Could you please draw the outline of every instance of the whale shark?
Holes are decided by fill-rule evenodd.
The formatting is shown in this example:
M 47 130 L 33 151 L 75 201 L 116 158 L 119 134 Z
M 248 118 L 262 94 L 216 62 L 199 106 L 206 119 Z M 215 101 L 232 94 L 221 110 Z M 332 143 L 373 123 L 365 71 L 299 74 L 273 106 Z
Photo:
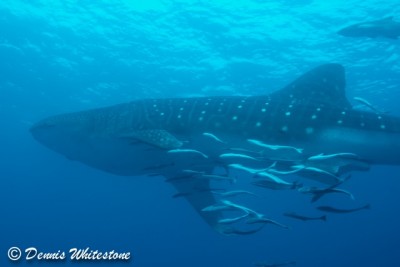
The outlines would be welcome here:
M 229 165 L 223 162 L 220 156 L 233 148 L 242 151 L 256 151 L 254 143 L 268 143 L 272 147 L 297 147 L 305 158 L 320 154 L 352 153 L 370 164 L 400 165 L 400 118 L 389 115 L 354 109 L 346 97 L 345 69 L 341 64 L 332 63 L 319 66 L 307 72 L 280 90 L 265 95 L 148 99 L 137 100 L 113 106 L 51 116 L 36 123 L 29 129 L 36 140 L 52 150 L 65 156 L 70 159 L 113 174 L 125 176 L 162 176 L 185 198 L 208 224 L 221 233 L 241 232 L 218 223 L 224 218 L 224 210 L 215 209 L 204 213 L 204 208 L 219 205 L 218 195 L 213 193 L 214 185 L 233 181 L 215 181 L 209 178 L 219 168 L 227 171 L 218 175 L 221 179 L 229 173 Z M 250 167 L 267 168 L 271 163 L 268 159 L 250 160 L 245 157 L 237 157 L 229 159 L 241 164 L 246 160 L 255 165 L 245 165 Z
M 372 38 L 383 37 L 393 39 L 397 39 L 400 35 L 400 23 L 393 20 L 392 16 L 380 20 L 358 23 L 344 28 L 339 31 L 338 30 L 338 34 L 348 37 L 368 37 Z

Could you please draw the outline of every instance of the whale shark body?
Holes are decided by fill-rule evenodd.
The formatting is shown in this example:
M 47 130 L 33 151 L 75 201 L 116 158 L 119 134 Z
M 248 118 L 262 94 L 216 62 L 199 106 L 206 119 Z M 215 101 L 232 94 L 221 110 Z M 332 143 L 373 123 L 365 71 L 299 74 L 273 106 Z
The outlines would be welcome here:
M 393 39 L 397 39 L 400 35 L 400 23 L 393 20 L 393 17 L 388 17 L 383 19 L 367 22 L 358 23 L 341 29 L 338 33 L 341 35 L 349 37 L 368 37 L 372 38 L 383 37 Z
M 353 109 L 345 95 L 345 79 L 344 68 L 338 64 L 326 64 L 311 70 L 284 88 L 269 95 L 154 99 L 139 100 L 109 107 L 59 115 L 47 118 L 32 126 L 31 131 L 35 139 L 49 148 L 64 155 L 68 158 L 117 175 L 133 176 L 162 175 L 185 197 L 206 222 L 221 233 L 232 232 L 231 226 L 222 225 L 218 223 L 224 215 L 224 210 L 203 211 L 205 207 L 214 206 L 218 203 L 217 195 L 212 193 L 214 181 L 201 176 L 205 174 L 211 175 L 216 167 L 228 168 L 219 156 L 232 148 L 239 148 L 243 151 L 253 151 L 258 150 L 248 140 L 258 140 L 264 143 L 296 147 L 300 147 L 305 157 L 326 153 L 353 153 L 370 164 L 400 164 L 400 119 L 396 117 Z M 266 167 L 272 162 L 262 158 L 248 166 Z

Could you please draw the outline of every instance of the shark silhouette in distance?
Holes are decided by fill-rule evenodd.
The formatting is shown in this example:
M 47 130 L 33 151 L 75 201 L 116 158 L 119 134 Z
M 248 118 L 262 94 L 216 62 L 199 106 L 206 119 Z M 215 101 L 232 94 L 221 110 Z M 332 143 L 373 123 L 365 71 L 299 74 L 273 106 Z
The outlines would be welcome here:
M 365 37 L 374 38 L 381 37 L 393 39 L 397 39 L 400 35 L 400 23 L 393 20 L 393 17 L 388 17 L 383 19 L 355 24 L 344 28 L 339 31 L 338 30 L 338 34 L 348 37 Z
M 214 175 L 217 168 L 229 168 L 218 156 L 234 147 L 238 151 L 253 151 L 257 149 L 248 140 L 258 140 L 263 143 L 289 146 L 302 148 L 304 157 L 321 154 L 346 152 L 353 153 L 369 164 L 400 165 L 400 118 L 396 117 L 353 109 L 345 95 L 345 70 L 340 64 L 325 64 L 306 73 L 282 89 L 268 95 L 154 99 L 139 100 L 109 107 L 59 115 L 47 118 L 33 125 L 30 131 L 35 139 L 52 150 L 64 155 L 69 159 L 81 162 L 95 168 L 118 175 L 129 176 L 164 176 L 193 207 L 208 224 L 221 233 L 235 233 L 244 234 L 254 232 L 262 227 L 247 232 L 235 230 L 231 225 L 225 225 L 220 223 L 229 208 L 240 208 L 246 213 L 241 217 L 258 215 L 237 205 L 224 206 L 219 204 L 218 195 L 213 193 L 215 180 L 201 178 L 203 174 L 208 174 L 207 178 L 224 177 L 224 175 Z M 272 161 L 260 158 L 251 167 L 266 168 Z

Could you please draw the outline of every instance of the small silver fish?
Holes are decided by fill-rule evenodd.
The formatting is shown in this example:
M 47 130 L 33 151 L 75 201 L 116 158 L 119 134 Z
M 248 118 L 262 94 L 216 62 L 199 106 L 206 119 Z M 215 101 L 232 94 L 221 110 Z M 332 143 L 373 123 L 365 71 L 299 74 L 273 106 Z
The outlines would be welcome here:
M 263 179 L 261 180 L 253 181 L 251 184 L 261 187 L 270 189 L 275 190 L 290 190 L 298 188 L 300 185 L 299 186 L 296 182 L 292 183 L 290 183 L 284 182 L 286 183 L 281 183 L 268 179 Z
M 315 202 L 325 195 L 327 194 L 334 193 L 339 193 L 344 194 L 348 196 L 352 199 L 354 200 L 354 196 L 350 192 L 343 189 L 336 188 L 336 186 L 337 185 L 326 188 L 308 187 L 303 187 L 298 189 L 298 191 L 305 194 L 309 194 L 313 195 L 311 202 Z
M 359 158 L 356 154 L 352 153 L 338 153 L 334 154 L 330 154 L 324 155 L 326 154 L 321 154 L 309 157 L 307 160 L 311 161 L 315 161 L 326 160 L 334 158 L 344 158 L 359 159 Z
M 232 218 L 221 219 L 217 222 L 220 224 L 233 224 L 247 217 L 250 214 L 246 213 L 248 214 L 244 214 L 244 215 Z
M 241 205 L 237 204 L 234 203 L 228 200 L 222 200 L 220 201 L 224 204 L 222 205 L 228 206 L 234 209 L 243 211 L 244 212 L 253 216 L 253 217 L 262 216 L 264 216 L 263 215 L 251 209 Z
M 303 150 L 303 149 L 298 148 L 290 146 L 278 145 L 272 145 L 266 144 L 260 141 L 252 139 L 248 139 L 247 141 L 253 144 L 260 146 L 264 148 L 267 148 L 273 150 L 281 150 L 294 151 L 299 154 L 302 154 Z
M 221 143 L 226 143 L 224 142 L 219 138 L 215 135 L 210 133 L 204 132 L 206 133 L 201 134 L 204 136 L 209 137 L 214 140 Z
M 260 172 L 255 175 L 256 178 L 262 177 L 260 178 L 265 178 L 277 183 L 284 184 L 292 184 L 290 183 L 289 183 L 278 177 L 271 173 L 267 172 Z
M 272 169 L 268 169 L 267 172 L 272 174 L 283 175 L 287 175 L 296 173 L 300 171 L 302 169 L 297 169 L 290 171 L 281 171 L 271 168 Z
M 258 151 L 250 150 L 242 148 L 229 148 L 225 150 L 227 150 L 237 152 L 246 153 L 253 154 L 261 156 L 262 155 L 262 151 Z
M 228 181 L 232 183 L 236 183 L 236 179 L 228 176 L 215 175 L 211 174 L 204 174 L 200 176 L 197 177 L 201 179 L 206 179 L 218 181 Z
M 369 204 L 365 204 L 367 205 L 358 208 L 350 209 L 341 209 L 329 206 L 320 206 L 316 208 L 322 211 L 334 213 L 349 213 L 354 212 L 365 209 L 370 209 L 371 207 L 371 205 Z
M 181 153 L 186 154 L 184 153 L 192 154 L 196 154 L 200 155 L 205 158 L 208 159 L 208 156 L 200 151 L 192 149 L 174 149 L 166 151 L 169 153 Z
M 267 171 L 273 166 L 275 166 L 275 161 L 272 165 L 266 168 L 262 169 L 255 169 L 246 167 L 240 164 L 229 164 L 228 166 L 235 169 L 244 171 L 254 175 L 261 172 Z
M 294 169 L 301 169 L 298 173 L 306 178 L 314 180 L 319 182 L 322 183 L 330 185 L 335 185 L 343 181 L 337 176 L 331 173 L 321 169 L 313 167 L 309 167 L 302 165 L 296 165 L 291 167 Z
M 233 190 L 235 191 L 220 192 L 216 192 L 212 191 L 213 194 L 217 194 L 223 197 L 234 197 L 240 195 L 246 195 L 244 194 L 256 196 L 258 197 L 259 196 L 251 192 L 242 190 Z
M 215 204 L 206 207 L 201 210 L 206 212 L 219 211 L 231 211 L 236 210 L 238 209 L 229 205 L 221 204 Z
M 309 157 L 308 159 L 303 162 L 303 165 L 320 169 L 329 172 L 333 174 L 338 175 L 349 172 L 353 170 L 365 171 L 369 170 L 369 164 L 361 159 L 355 154 L 351 153 L 339 153 L 335 154 L 329 154 L 327 155 L 321 154 Z
M 290 227 L 286 225 L 280 223 L 274 220 L 262 217 L 260 218 L 251 218 L 247 220 L 246 221 L 247 224 L 259 224 L 257 223 L 266 224 L 272 224 L 280 227 L 286 229 L 290 229 Z
M 287 212 L 283 214 L 285 216 L 296 219 L 304 221 L 319 220 L 325 221 L 327 220 L 327 216 L 325 215 L 323 215 L 319 217 L 312 217 L 300 215 L 294 212 Z
M 259 161 L 261 160 L 244 154 L 234 153 L 227 153 L 219 155 L 219 158 L 224 159 L 246 159 L 255 161 Z
M 378 114 L 383 114 L 388 113 L 383 111 L 382 111 L 373 106 L 371 103 L 364 99 L 360 97 L 354 97 L 353 99 L 357 101 L 365 106 L 369 108 L 373 111 Z

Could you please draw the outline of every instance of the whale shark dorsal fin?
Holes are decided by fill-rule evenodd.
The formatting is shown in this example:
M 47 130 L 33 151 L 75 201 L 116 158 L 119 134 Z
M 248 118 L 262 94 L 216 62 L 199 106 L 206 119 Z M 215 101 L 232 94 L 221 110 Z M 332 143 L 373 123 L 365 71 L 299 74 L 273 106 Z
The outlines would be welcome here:
M 322 106 L 334 106 L 338 108 L 351 108 L 351 104 L 347 99 L 345 95 L 345 73 L 342 65 L 333 63 L 319 66 L 307 72 L 285 87 L 271 95 L 277 97 L 291 99 L 292 104 L 312 104 Z

